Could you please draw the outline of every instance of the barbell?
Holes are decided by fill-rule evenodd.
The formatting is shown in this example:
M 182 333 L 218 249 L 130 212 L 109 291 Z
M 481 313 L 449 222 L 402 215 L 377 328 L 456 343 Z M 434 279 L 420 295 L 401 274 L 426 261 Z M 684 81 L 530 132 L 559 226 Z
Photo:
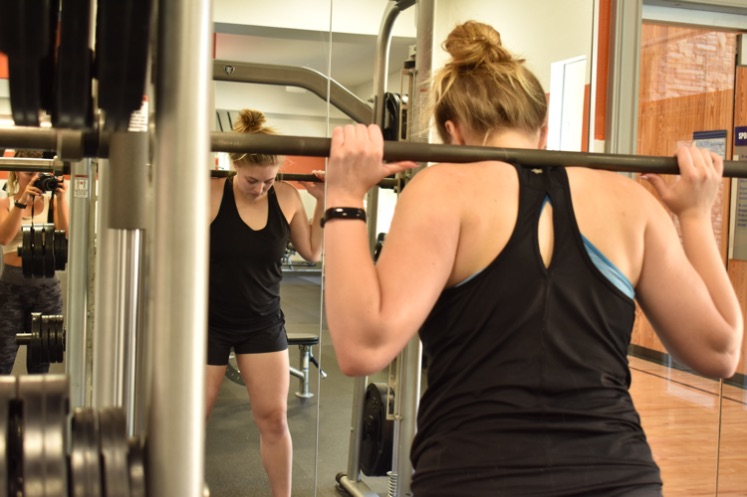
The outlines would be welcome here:
M 383 157 L 385 161 L 445 162 L 462 163 L 490 160 L 513 162 L 529 167 L 566 166 L 578 166 L 620 172 L 679 174 L 676 158 L 670 157 L 504 148 L 385 141 Z M 56 150 L 62 160 L 79 160 L 85 157 L 108 158 L 108 133 L 97 131 L 84 131 L 44 128 L 19 127 L 0 130 L 0 147 L 45 150 Z M 215 152 L 243 153 L 247 152 L 266 154 L 329 157 L 331 140 L 327 138 L 284 135 L 266 135 L 229 132 L 212 132 L 210 136 L 211 150 Z M 747 160 L 726 160 L 724 164 L 724 177 L 747 178 Z

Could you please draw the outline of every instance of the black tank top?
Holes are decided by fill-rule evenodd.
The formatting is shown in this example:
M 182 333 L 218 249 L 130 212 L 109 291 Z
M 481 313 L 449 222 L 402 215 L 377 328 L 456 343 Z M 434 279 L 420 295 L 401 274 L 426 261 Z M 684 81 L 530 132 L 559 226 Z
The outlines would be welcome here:
M 239 215 L 233 191 L 233 178 L 228 178 L 225 182 L 222 201 L 217 215 L 210 228 L 209 323 L 211 327 L 227 330 L 244 330 L 261 329 L 276 323 L 280 317 L 280 283 L 282 278 L 281 261 L 289 241 L 290 227 L 280 208 L 274 186 L 268 192 L 268 218 L 265 228 L 256 231 L 246 225 Z
M 565 168 L 531 169 L 515 166 L 520 182 L 519 209 L 516 227 L 504 249 L 487 268 L 462 284 L 444 291 L 419 333 L 428 360 L 428 386 L 420 402 L 417 433 L 412 449 L 414 495 L 514 496 L 619 495 L 621 489 L 645 488 L 638 495 L 659 495 L 661 480 L 628 390 L 631 380 L 626 356 L 635 317 L 635 302 L 618 290 L 595 266 L 586 251 L 574 215 Z M 548 268 L 541 259 L 537 238 L 539 217 L 546 197 L 553 207 L 554 251 Z

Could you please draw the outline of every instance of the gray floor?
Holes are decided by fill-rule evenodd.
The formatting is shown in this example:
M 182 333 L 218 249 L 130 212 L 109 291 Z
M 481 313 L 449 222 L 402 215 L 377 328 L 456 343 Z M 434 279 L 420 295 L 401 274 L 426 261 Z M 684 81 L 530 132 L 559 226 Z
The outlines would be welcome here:
M 293 497 L 315 496 L 326 497 L 345 495 L 336 490 L 336 474 L 346 472 L 351 421 L 353 379 L 340 374 L 326 330 L 322 330 L 322 347 L 315 347 L 314 354 L 321 359 L 321 366 L 328 376 L 320 381 L 312 364 L 312 391 L 318 394 L 311 399 L 300 399 L 294 395 L 299 389 L 299 380 L 292 377 L 288 403 L 288 420 L 294 445 L 293 472 Z M 251 419 L 251 409 L 246 392 L 242 386 L 225 379 L 217 403 L 207 427 L 205 477 L 213 497 L 249 497 L 270 495 L 259 453 L 258 433 Z M 318 273 L 287 273 L 280 291 L 289 332 L 320 332 L 321 285 Z M 361 476 L 366 485 L 379 495 L 386 495 L 387 478 Z M 292 366 L 299 366 L 298 349 L 294 347 L 289 351 Z

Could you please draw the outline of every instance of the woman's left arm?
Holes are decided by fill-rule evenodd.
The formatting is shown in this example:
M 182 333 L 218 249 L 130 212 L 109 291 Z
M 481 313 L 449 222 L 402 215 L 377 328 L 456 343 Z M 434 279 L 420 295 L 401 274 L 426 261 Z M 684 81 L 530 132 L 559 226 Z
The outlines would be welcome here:
M 55 201 L 53 217 L 56 230 L 64 230 L 69 237 L 69 208 L 67 200 L 67 183 L 63 177 L 59 177 L 59 185 L 55 190 L 53 194 L 55 197 Z
M 311 183 L 303 182 L 304 186 L 315 199 L 316 203 L 311 221 L 309 221 L 307 213 L 298 190 L 288 185 L 293 191 L 294 203 L 296 207 L 290 222 L 290 239 L 293 246 L 300 256 L 311 262 L 318 262 L 321 258 L 323 243 L 323 234 L 320 222 L 324 208 L 324 183 Z

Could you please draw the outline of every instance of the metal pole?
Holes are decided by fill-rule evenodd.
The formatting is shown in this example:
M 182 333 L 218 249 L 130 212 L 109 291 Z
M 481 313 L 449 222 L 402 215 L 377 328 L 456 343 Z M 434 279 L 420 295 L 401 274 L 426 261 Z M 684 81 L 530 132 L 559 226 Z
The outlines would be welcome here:
M 384 160 L 389 161 L 411 160 L 422 162 L 441 162 L 464 163 L 488 160 L 496 160 L 517 163 L 527 167 L 568 166 L 576 166 L 620 172 L 630 172 L 672 174 L 679 174 L 676 158 L 672 157 L 646 156 L 504 148 L 385 141 L 384 146 Z M 245 152 L 328 157 L 330 149 L 330 138 L 287 136 L 280 136 L 234 133 L 214 133 L 212 140 L 214 151 L 235 152 Z M 747 159 L 738 161 L 724 161 L 724 177 L 747 177 Z
M 497 160 L 518 163 L 528 167 L 561 166 L 576 166 L 620 172 L 679 174 L 675 157 L 644 156 L 616 154 L 485 147 L 386 141 L 384 145 L 384 161 L 412 160 L 418 162 L 446 162 L 463 163 L 488 160 Z M 277 136 L 246 133 L 211 133 L 211 150 L 226 152 L 247 152 L 286 155 L 301 155 L 321 157 L 329 157 L 330 138 L 295 136 Z M 724 162 L 724 177 L 747 177 L 747 160 L 728 161 Z M 23 138 L 27 148 L 39 149 L 50 137 L 54 138 L 54 131 L 50 133 L 30 133 L 34 136 Z M 10 133 L 5 129 L 0 129 L 0 146 L 14 147 L 14 140 L 31 128 L 23 128 L 23 133 L 17 129 Z M 85 157 L 108 157 L 107 134 L 101 134 L 97 143 L 100 147 L 94 152 L 86 152 Z
M 92 406 L 96 408 L 121 406 L 121 398 L 119 389 L 121 368 L 116 332 L 118 323 L 119 284 L 120 232 L 109 228 L 108 202 L 97 202 L 99 210 L 97 225 L 97 244 L 95 274 L 95 310 L 93 355 Z M 98 170 L 99 198 L 103 199 L 112 194 L 111 173 L 109 169 L 109 161 L 100 161 Z
M 289 181 L 312 182 L 321 182 L 324 181 L 316 176 L 317 175 L 309 174 L 285 173 L 279 172 L 276 177 L 276 181 Z M 216 178 L 229 177 L 235 175 L 235 171 L 223 170 L 210 170 L 210 174 L 212 178 Z M 398 181 L 393 179 L 383 179 L 377 185 L 383 188 L 394 188 L 398 185 Z
M 89 158 L 72 165 L 70 192 L 70 223 L 68 246 L 68 272 L 65 308 L 66 336 L 67 342 L 65 367 L 70 383 L 70 399 L 71 409 L 85 406 L 87 400 L 87 326 L 89 263 L 89 240 L 90 222 L 89 213 L 92 202 L 92 166 Z
M 140 418 L 135 411 L 136 398 L 138 337 L 143 324 L 142 313 L 142 265 L 143 251 L 142 234 L 147 225 L 147 194 L 149 187 L 147 166 L 148 162 L 149 142 L 147 132 L 141 131 L 113 132 L 110 137 L 109 193 L 103 200 L 106 210 L 109 228 L 119 231 L 120 255 L 118 270 L 119 274 L 119 308 L 116 332 L 118 348 L 118 386 L 120 390 L 120 401 L 127 415 L 128 436 L 134 436 L 135 421 Z M 143 128 L 141 123 L 131 124 L 131 129 Z
M 58 176 L 63 174 L 67 174 L 69 167 L 58 159 L 14 158 L 0 157 L 0 170 L 5 171 L 45 172 L 54 174 Z
M 140 230 L 122 230 L 120 237 L 121 248 L 120 271 L 120 287 L 119 291 L 121 308 L 119 315 L 118 338 L 119 359 L 121 366 L 121 403 L 127 416 L 127 433 L 129 437 L 135 435 L 136 374 L 137 348 L 137 339 L 139 335 L 139 328 L 142 321 L 140 317 L 140 304 L 142 239 Z
M 397 439 L 393 457 L 393 469 L 396 473 L 395 497 L 411 497 L 412 466 L 410 459 L 411 446 L 417 427 L 417 414 L 421 391 L 422 346 L 418 336 L 414 336 L 400 355 L 401 361 L 397 404 L 399 418 Z M 426 88 L 432 71 L 433 36 L 435 21 L 435 0 L 418 0 L 415 86 L 411 98 L 411 107 L 408 118 L 408 138 L 411 142 L 428 143 L 430 139 L 430 128 L 424 120 L 427 98 Z M 418 131 L 421 125 L 425 132 Z M 425 167 L 425 162 L 420 167 Z
M 154 364 L 159 368 L 153 373 L 149 413 L 147 453 L 148 495 L 163 497 L 202 497 L 204 488 L 205 382 L 209 232 L 208 216 L 210 143 L 209 139 L 212 38 L 212 3 L 208 0 L 197 1 L 161 0 L 158 5 L 158 45 L 155 100 L 157 150 L 154 163 L 155 213 L 152 291 L 153 295 L 152 320 L 153 324 L 152 351 Z
M 398 1 L 390 0 L 384 13 L 377 38 L 374 71 L 373 91 L 374 97 L 373 122 L 383 128 L 385 114 L 384 109 L 385 95 L 387 87 L 387 79 L 389 75 L 389 52 L 391 44 L 391 34 L 395 21 L 402 9 Z M 369 221 L 367 227 L 370 247 L 372 254 L 376 245 L 379 196 L 379 188 L 372 188 L 367 195 L 366 203 Z
M 609 74 L 609 90 L 607 98 L 605 151 L 612 153 L 621 153 L 634 154 L 637 149 L 638 109 L 640 37 L 643 0 L 612 0 L 611 5 L 611 38 Z
M 264 84 L 297 86 L 308 90 L 324 100 L 329 102 L 334 106 L 357 122 L 370 123 L 372 118 L 372 110 L 371 106 L 328 76 L 309 68 L 220 60 L 214 60 L 213 65 L 213 80 L 218 81 L 225 81 Z

